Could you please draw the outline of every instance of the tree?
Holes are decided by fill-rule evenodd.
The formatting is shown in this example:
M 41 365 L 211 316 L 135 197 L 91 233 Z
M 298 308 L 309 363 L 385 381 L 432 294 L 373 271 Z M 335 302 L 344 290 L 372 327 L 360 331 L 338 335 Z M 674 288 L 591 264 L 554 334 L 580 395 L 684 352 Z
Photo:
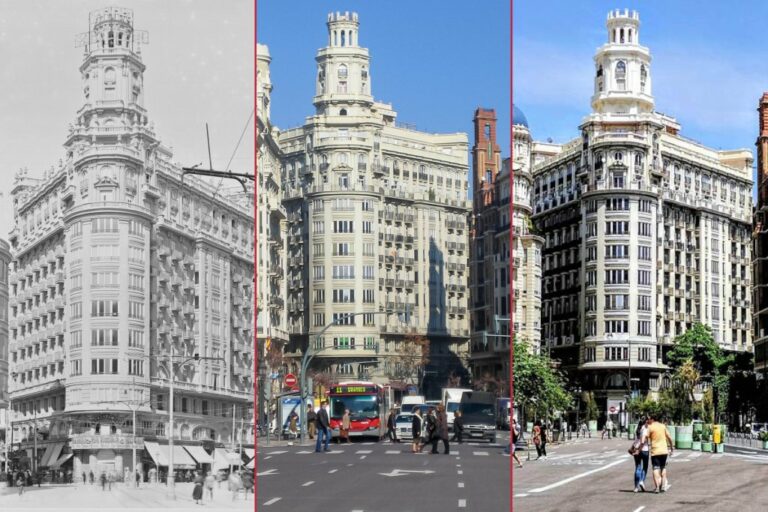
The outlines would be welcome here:
M 427 337 L 419 335 L 407 335 L 399 346 L 396 354 L 391 357 L 388 373 L 391 379 L 407 382 L 416 383 L 414 379 L 418 377 L 419 370 L 424 369 L 429 362 L 430 342 Z
M 553 369 L 550 358 L 529 352 L 529 346 L 525 343 L 515 339 L 513 346 L 514 365 L 513 370 L 513 383 L 512 388 L 514 402 L 537 417 L 547 417 L 554 411 L 568 409 L 573 397 L 565 390 L 563 374 Z
M 680 367 L 688 360 L 692 361 L 701 375 L 715 375 L 733 360 L 733 356 L 725 354 L 722 349 L 714 340 L 710 327 L 700 323 L 695 323 L 692 328 L 675 338 L 675 345 L 667 354 L 667 361 L 671 368 L 676 369 Z
M 598 417 L 599 413 L 598 407 L 596 401 L 594 397 L 594 393 L 590 391 L 587 394 L 587 398 L 585 402 L 585 415 L 586 421 L 596 421 Z

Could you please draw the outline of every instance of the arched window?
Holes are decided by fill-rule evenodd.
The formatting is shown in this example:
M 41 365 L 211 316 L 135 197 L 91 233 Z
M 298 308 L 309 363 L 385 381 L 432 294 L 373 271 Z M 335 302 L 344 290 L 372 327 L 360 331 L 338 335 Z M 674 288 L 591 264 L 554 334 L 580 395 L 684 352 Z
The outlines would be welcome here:
M 338 78 L 344 80 L 346 80 L 348 75 L 348 69 L 346 65 L 342 64 L 338 67 Z
M 644 92 L 647 80 L 647 70 L 645 66 L 641 64 L 640 76 L 640 80 L 641 92 Z
M 340 116 L 346 116 L 347 114 L 347 110 L 342 108 L 340 111 Z
M 114 33 L 113 31 L 109 31 L 108 34 L 108 46 L 109 48 L 113 48 L 114 46 Z
M 626 65 L 623 61 L 619 61 L 616 65 L 616 80 L 617 86 L 619 90 L 625 90 L 626 82 Z
M 345 46 L 346 38 L 346 32 L 342 30 L 341 33 L 341 45 L 342 47 Z
M 620 29 L 620 43 L 624 43 L 625 41 L 624 28 Z
M 628 29 L 628 42 L 631 43 L 632 43 L 632 29 Z

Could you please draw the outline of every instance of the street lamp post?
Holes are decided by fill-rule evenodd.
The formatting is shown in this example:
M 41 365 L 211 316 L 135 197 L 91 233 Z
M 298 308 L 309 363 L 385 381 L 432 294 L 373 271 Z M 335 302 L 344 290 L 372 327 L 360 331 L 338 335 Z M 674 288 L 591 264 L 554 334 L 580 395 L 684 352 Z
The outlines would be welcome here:
M 301 365 L 299 378 L 300 388 L 300 421 L 301 425 L 300 432 L 300 444 L 304 444 L 306 428 L 306 374 L 309 365 L 315 355 L 325 349 L 325 347 L 317 348 L 313 353 L 311 350 L 311 344 L 309 344 L 303 356 Z M 369 314 L 372 315 L 391 315 L 392 311 L 378 311 L 376 312 L 357 312 L 344 315 L 335 319 L 321 330 L 316 336 L 316 341 L 320 340 L 322 335 L 330 328 L 338 324 L 339 321 L 357 316 Z
M 174 357 L 173 350 L 173 343 L 171 343 L 168 359 L 169 387 L 169 430 L 168 434 L 169 442 L 169 466 L 167 480 L 167 485 L 170 486 L 173 499 L 176 499 L 175 489 L 174 460 L 173 440 L 174 438 L 174 388 L 175 374 L 173 362 Z M 192 356 L 178 362 L 178 366 L 182 366 L 188 362 L 193 360 L 197 362 L 205 360 L 224 360 L 220 357 L 201 357 L 197 353 Z

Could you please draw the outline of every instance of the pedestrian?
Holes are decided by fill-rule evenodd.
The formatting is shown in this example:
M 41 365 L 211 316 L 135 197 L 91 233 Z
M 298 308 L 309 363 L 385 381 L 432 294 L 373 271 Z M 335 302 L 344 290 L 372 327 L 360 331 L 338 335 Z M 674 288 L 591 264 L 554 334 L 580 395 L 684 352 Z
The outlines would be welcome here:
M 107 476 L 107 480 L 109 491 L 111 492 L 113 481 L 114 483 L 115 478 L 114 473 L 111 471 L 110 471 Z
M 18 488 L 18 495 L 20 496 L 23 494 L 25 485 L 25 478 L 24 474 L 20 471 L 16 480 L 16 485 Z
M 422 434 L 422 428 L 423 422 L 421 416 L 420 410 L 418 406 L 413 408 L 412 429 L 412 453 L 421 453 L 421 447 L 420 442 Z
M 309 438 L 314 439 L 317 427 L 316 426 L 316 418 L 317 416 L 314 410 L 313 403 L 309 403 L 307 409 L 307 417 L 306 415 Z
M 330 433 L 330 425 L 328 412 L 326 408 L 327 406 L 327 402 L 322 400 L 320 409 L 317 413 L 316 424 L 317 424 L 318 434 L 316 444 L 315 452 L 320 453 L 322 445 L 324 451 L 329 451 Z
M 350 413 L 348 409 L 345 409 L 342 419 L 340 429 L 340 442 L 349 443 L 349 435 L 351 424 Z
M 634 492 L 645 491 L 645 486 L 644 482 L 646 477 L 649 459 L 649 447 L 646 434 L 647 430 L 646 419 L 642 418 L 638 423 L 635 434 L 635 440 L 629 452 L 634 456 L 635 467 L 634 486 Z
M 668 483 L 667 478 L 666 465 L 668 457 L 673 453 L 673 443 L 665 425 L 658 421 L 657 415 L 651 413 L 648 420 L 647 429 L 641 441 L 650 443 L 650 455 L 653 472 L 653 476 L 655 487 L 654 493 L 666 492 Z
M 521 432 L 520 426 L 517 423 L 516 419 L 512 417 L 510 428 L 510 436 L 511 440 L 509 449 L 511 455 L 513 459 L 517 462 L 518 468 L 522 468 L 523 466 L 521 462 L 516 453 L 516 445 L 520 438 Z
M 105 491 L 106 489 L 107 477 L 105 472 L 102 472 L 101 476 L 100 477 L 100 482 L 102 487 L 102 491 Z
M 388 415 L 387 420 L 387 435 L 390 441 L 394 443 L 399 443 L 400 441 L 397 436 L 396 418 L 397 414 L 395 409 L 391 408 Z
M 443 404 L 438 404 L 436 409 L 437 429 L 437 433 L 440 440 L 442 440 L 444 450 L 443 454 L 449 454 L 450 449 L 449 444 L 449 437 L 448 430 L 447 415 Z
M 94 474 L 92 470 L 90 470 L 89 473 L 89 479 L 90 485 L 93 485 L 94 483 Z
M 422 448 L 427 444 L 431 444 L 432 448 L 430 454 L 438 454 L 437 445 L 438 439 L 437 426 L 437 421 L 434 407 L 429 407 L 425 420 L 425 425 L 423 437 Z
M 213 476 L 211 471 L 208 471 L 207 475 L 205 478 L 205 491 L 207 489 L 210 500 L 213 501 L 213 496 L 214 484 L 218 479 Z
M 139 489 L 142 478 L 142 475 L 140 471 L 137 469 L 136 468 L 135 475 L 135 485 L 137 489 L 138 487 Z
M 582 437 L 586 438 L 589 432 L 588 428 L 586 421 L 582 422 L 580 427 L 581 435 Z M 589 433 L 589 437 L 591 438 L 591 433 Z
M 533 432 L 533 441 L 536 448 L 537 454 L 537 460 L 543 458 L 545 461 L 547 457 L 546 450 L 546 445 L 547 441 L 546 432 L 546 428 L 541 421 L 537 420 L 534 425 Z
M 196 504 L 202 505 L 203 493 L 203 489 L 204 479 L 199 471 L 194 478 L 194 486 L 193 490 L 192 497 Z
M 254 479 L 253 481 L 254 476 L 252 472 L 246 471 L 242 476 L 243 487 L 244 491 L 244 499 L 248 499 L 248 494 L 254 492 Z
M 458 409 L 454 414 L 454 419 L 453 428 L 454 434 L 451 440 L 459 443 L 457 444 L 462 444 L 463 442 L 462 438 L 464 429 L 464 422 L 462 412 Z
M 232 501 L 235 501 L 237 495 L 243 486 L 240 476 L 238 471 L 233 471 L 229 477 L 229 488 L 232 493 Z
M 82 474 L 82 478 L 83 484 L 87 484 L 87 476 L 85 472 L 83 470 Z

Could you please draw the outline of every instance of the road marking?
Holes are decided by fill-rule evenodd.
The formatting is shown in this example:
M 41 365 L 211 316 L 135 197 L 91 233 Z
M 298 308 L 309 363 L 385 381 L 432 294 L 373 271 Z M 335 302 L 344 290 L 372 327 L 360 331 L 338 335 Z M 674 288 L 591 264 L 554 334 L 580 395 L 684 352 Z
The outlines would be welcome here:
M 395 450 L 388 450 L 387 449 L 386 454 L 398 454 L 403 452 L 396 450 Z
M 737 450 L 739 453 L 755 455 L 758 453 L 754 451 Z
M 368 454 L 372 453 L 372 450 L 360 450 L 356 451 L 356 454 Z
M 350 467 L 354 465 L 353 463 L 348 463 L 347 466 Z
M 464 488 L 464 483 L 462 482 L 458 482 L 458 488 Z
M 476 451 L 472 453 L 477 456 L 488 456 L 489 454 L 488 452 L 484 451 Z
M 332 474 L 338 471 L 338 469 L 331 469 L 333 470 L 329 470 L 328 473 L 331 474 Z
M 272 456 L 267 456 L 263 458 L 263 460 L 267 460 L 272 458 Z
M 457 474 L 459 475 L 463 475 L 463 470 L 457 470 Z
M 276 451 L 268 453 L 268 455 L 277 455 L 281 454 L 288 453 L 288 451 Z
M 361 460 L 366 458 L 367 456 L 365 455 L 364 455 L 360 456 L 360 458 Z
M 268 506 L 273 504 L 281 500 L 280 496 L 276 498 L 274 498 L 264 503 L 265 506 Z
M 256 476 L 265 476 L 270 475 L 277 474 L 277 469 L 271 469 L 266 471 L 258 473 L 257 474 Z
M 459 499 L 458 502 L 458 507 L 461 508 L 466 508 L 466 500 L 464 499 Z
M 298 451 L 295 453 L 300 454 L 308 454 L 313 453 L 313 451 L 301 450 L 303 451 Z
M 632 512 L 640 512 L 645 509 L 645 506 L 641 506 L 639 507 Z
M 383 476 L 394 477 L 406 475 L 411 473 L 432 474 L 435 472 L 431 470 L 405 470 L 395 469 L 389 473 L 378 473 Z
M 456 464 L 456 467 L 461 467 L 461 464 Z
M 623 456 L 619 459 L 618 459 L 613 462 L 601 467 L 568 478 L 544 487 L 530 490 L 531 493 L 541 493 L 564 485 L 576 480 L 590 475 L 607 469 L 618 464 L 626 462 L 627 458 Z
M 316 482 L 313 481 L 308 481 L 301 485 L 305 487 L 306 487 L 310 486 Z

